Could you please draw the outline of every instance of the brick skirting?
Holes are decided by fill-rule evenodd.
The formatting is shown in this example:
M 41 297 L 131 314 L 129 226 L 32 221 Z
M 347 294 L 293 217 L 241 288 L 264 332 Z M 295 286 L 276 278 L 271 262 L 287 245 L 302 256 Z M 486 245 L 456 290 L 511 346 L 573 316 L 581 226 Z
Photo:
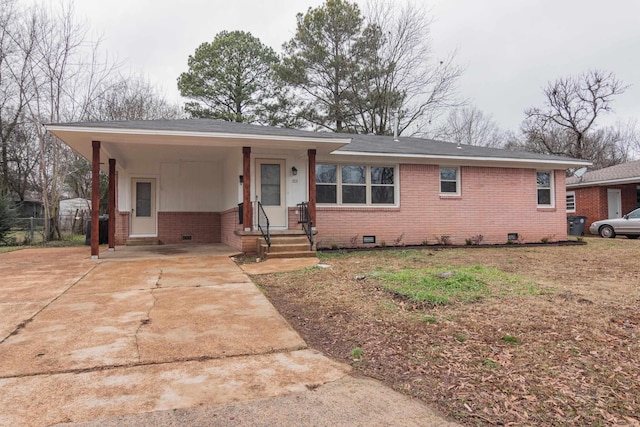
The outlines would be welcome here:
M 158 238 L 162 244 L 183 243 L 221 243 L 221 215 L 217 212 L 158 212 Z

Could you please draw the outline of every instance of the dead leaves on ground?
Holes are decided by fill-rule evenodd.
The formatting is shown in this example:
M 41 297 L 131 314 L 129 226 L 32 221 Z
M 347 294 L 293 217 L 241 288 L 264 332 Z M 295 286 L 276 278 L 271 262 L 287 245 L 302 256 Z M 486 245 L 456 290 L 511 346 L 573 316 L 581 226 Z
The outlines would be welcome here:
M 256 278 L 271 301 L 312 346 L 336 358 L 353 364 L 357 371 L 381 380 L 398 390 L 424 400 L 465 425 L 596 425 L 640 426 L 640 269 L 626 243 L 635 244 L 631 252 L 636 255 L 640 249 L 635 241 L 615 241 L 605 251 L 601 245 L 612 243 L 595 239 L 586 246 L 506 250 L 481 249 L 414 253 L 411 257 L 376 253 L 330 259 L 331 268 L 309 270 L 303 275 L 269 275 Z M 418 307 L 399 300 L 377 287 L 375 281 L 353 279 L 381 267 L 389 269 L 420 265 L 444 265 L 453 267 L 478 263 L 520 275 L 554 289 L 540 295 L 497 298 L 467 304 L 433 307 Z M 349 353 L 356 347 L 362 348 L 362 357 L 354 363 Z

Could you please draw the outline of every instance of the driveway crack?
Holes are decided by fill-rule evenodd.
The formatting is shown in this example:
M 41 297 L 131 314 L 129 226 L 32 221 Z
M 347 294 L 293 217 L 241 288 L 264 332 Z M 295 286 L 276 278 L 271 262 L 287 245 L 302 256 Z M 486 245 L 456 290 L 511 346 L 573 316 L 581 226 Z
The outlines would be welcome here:
M 43 311 L 59 299 L 80 282 L 96 268 L 102 263 L 100 262 L 94 265 L 79 278 L 76 280 L 68 287 L 54 298 L 44 305 L 29 318 L 24 320 L 18 325 L 14 329 L 14 330 L 0 340 L 0 344 L 2 344 L 8 339 L 12 336 L 17 335 L 25 326 L 31 322 Z
M 139 333 L 142 327 L 149 324 L 151 320 L 150 313 L 154 309 L 156 305 L 158 300 L 154 292 L 155 290 L 160 288 L 160 282 L 162 278 L 163 272 L 161 268 L 160 270 L 155 285 L 151 290 L 150 294 L 153 298 L 153 302 L 147 311 L 145 318 L 141 320 L 134 334 L 136 350 L 138 360 L 140 363 L 141 359 L 139 340 Z

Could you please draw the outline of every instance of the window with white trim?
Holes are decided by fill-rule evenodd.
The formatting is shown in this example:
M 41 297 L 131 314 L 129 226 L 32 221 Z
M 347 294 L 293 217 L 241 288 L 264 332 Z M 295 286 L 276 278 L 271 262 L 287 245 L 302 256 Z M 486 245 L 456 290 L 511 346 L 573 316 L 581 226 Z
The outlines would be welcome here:
M 317 203 L 322 203 L 333 204 L 337 203 L 337 165 L 316 165 L 316 199 Z
M 576 210 L 575 191 L 567 191 L 566 194 L 566 211 L 569 212 L 576 212 Z
M 554 207 L 553 182 L 553 175 L 552 171 L 536 171 L 537 179 L 537 203 L 539 207 Z
M 318 204 L 355 205 L 396 205 L 396 175 L 397 167 L 388 166 L 345 165 L 327 164 L 316 164 L 316 200 Z
M 459 168 L 441 167 L 440 170 L 440 194 L 445 195 L 460 195 L 460 172 Z

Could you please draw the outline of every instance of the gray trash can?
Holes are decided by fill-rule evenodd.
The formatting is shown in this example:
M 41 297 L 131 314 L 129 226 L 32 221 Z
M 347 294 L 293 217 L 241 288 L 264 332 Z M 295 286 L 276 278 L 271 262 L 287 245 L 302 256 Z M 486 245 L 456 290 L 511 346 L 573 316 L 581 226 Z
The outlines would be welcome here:
M 584 216 L 567 216 L 567 234 L 577 236 L 583 236 L 585 231 L 586 217 Z

